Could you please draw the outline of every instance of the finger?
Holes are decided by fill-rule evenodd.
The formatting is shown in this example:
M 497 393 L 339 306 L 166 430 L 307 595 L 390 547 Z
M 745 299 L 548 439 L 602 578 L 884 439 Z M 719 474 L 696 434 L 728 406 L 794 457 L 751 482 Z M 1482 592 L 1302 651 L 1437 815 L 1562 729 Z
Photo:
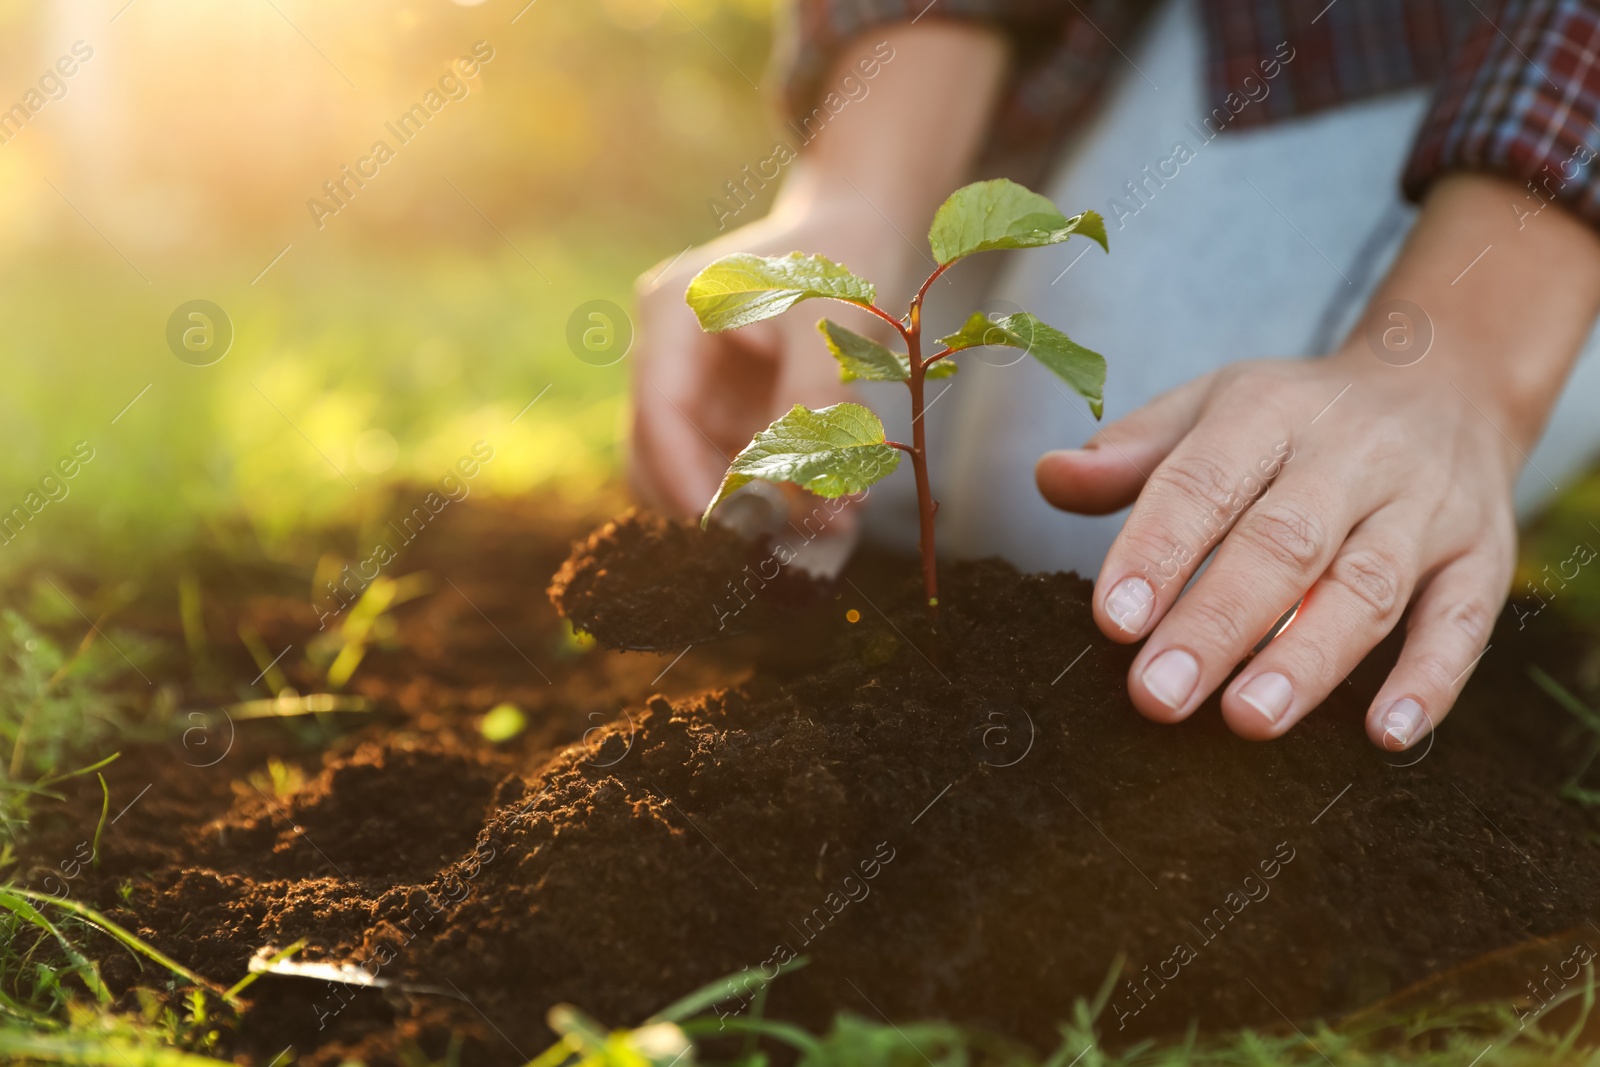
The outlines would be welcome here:
M 1423 523 L 1420 517 L 1392 507 L 1382 509 L 1359 524 L 1339 548 L 1330 566 L 1309 590 L 1290 624 L 1230 684 L 1222 699 L 1223 717 L 1236 734 L 1255 741 L 1280 737 L 1323 700 L 1398 623 L 1420 572 L 1417 531 Z
M 718 468 L 725 465 L 725 457 L 695 430 L 689 419 L 658 398 L 637 393 L 635 402 L 629 476 L 635 492 L 649 505 L 669 514 L 696 517 L 712 498 L 719 483 Z
M 1210 551 L 1277 476 L 1293 453 L 1280 417 L 1236 396 L 1211 408 L 1169 456 L 1155 468 L 1106 557 L 1096 583 L 1095 618 L 1102 631 L 1114 640 L 1130 642 L 1145 636 L 1164 615 Z
M 1281 481 L 1244 512 L 1221 545 L 1209 569 L 1173 605 L 1135 659 L 1130 672 L 1130 695 L 1141 712 L 1158 721 L 1177 721 L 1186 717 L 1219 685 L 1280 617 L 1296 604 L 1327 567 L 1357 519 L 1351 509 L 1361 502 L 1345 487 L 1328 485 L 1333 476 L 1309 477 L 1304 474 L 1290 482 Z
M 1389 751 L 1401 751 L 1415 745 L 1442 721 L 1487 648 L 1494 622 L 1510 588 L 1511 553 L 1480 550 L 1460 557 L 1443 567 L 1427 584 L 1415 603 L 1401 655 L 1368 711 L 1365 729 L 1373 743 Z
M 630 441 L 630 481 L 647 502 L 670 513 L 685 516 L 698 514 L 714 495 L 727 461 L 725 453 L 697 423 L 693 411 L 711 393 L 703 372 L 703 361 L 694 350 L 707 341 L 683 330 L 667 327 L 651 331 L 651 347 L 635 364 L 632 435 Z
M 1050 451 L 1041 456 L 1035 468 L 1036 485 L 1052 506 L 1071 512 L 1095 515 L 1112 513 L 1132 503 L 1154 469 L 1195 425 L 1213 378 L 1206 376 L 1163 394 L 1136 411 L 1102 428 L 1079 449 Z

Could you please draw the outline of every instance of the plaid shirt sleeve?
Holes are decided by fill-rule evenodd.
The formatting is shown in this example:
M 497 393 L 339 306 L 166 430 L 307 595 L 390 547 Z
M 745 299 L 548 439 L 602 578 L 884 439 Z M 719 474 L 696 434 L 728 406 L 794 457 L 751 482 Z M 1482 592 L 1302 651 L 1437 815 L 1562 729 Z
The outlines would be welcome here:
M 1600 228 L 1600 175 L 1594 167 L 1600 134 L 1600 0 L 1508 0 L 1500 8 L 1481 7 L 1482 18 L 1450 66 L 1420 130 L 1402 180 L 1407 196 L 1419 201 L 1436 179 L 1452 171 L 1488 172 L 1527 182 L 1526 204 L 1511 204 L 1520 218 L 1552 201 L 1562 203 L 1590 224 Z

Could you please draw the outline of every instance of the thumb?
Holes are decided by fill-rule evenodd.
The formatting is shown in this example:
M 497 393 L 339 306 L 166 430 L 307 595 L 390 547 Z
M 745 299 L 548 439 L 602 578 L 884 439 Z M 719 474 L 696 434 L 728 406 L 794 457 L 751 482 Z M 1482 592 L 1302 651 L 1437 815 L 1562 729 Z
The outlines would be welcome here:
M 1082 448 L 1047 452 L 1036 463 L 1035 480 L 1042 495 L 1053 507 L 1076 513 L 1094 515 L 1111 514 L 1134 502 L 1149 476 L 1197 422 L 1211 383 L 1211 374 L 1160 395 L 1141 408 L 1102 428 Z

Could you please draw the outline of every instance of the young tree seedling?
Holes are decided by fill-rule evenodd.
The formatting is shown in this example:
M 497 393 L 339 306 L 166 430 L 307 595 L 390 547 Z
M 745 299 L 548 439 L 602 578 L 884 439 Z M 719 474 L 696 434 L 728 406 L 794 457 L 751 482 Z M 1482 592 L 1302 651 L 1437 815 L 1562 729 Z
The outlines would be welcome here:
M 989 345 L 1016 347 L 1032 355 L 1087 400 L 1096 420 L 1102 415 L 1105 359 L 1028 313 L 1019 312 L 992 320 L 975 311 L 958 332 L 937 339 L 938 351 L 923 356 L 922 306 L 932 284 L 963 257 L 990 250 L 1035 248 L 1060 243 L 1079 233 L 1108 248 L 1103 218 L 1091 210 L 1066 218 L 1050 200 L 1006 179 L 973 183 L 954 192 L 935 213 L 928 240 L 937 264 L 910 302 L 906 317 L 898 319 L 876 306 L 874 285 L 821 255 L 798 253 L 769 258 L 743 253 L 722 257 L 702 270 L 689 284 L 685 299 L 706 332 L 723 332 L 774 317 L 804 299 L 829 298 L 858 306 L 888 323 L 900 336 L 907 351 L 900 353 L 824 318 L 817 324 L 829 351 L 840 365 L 842 381 L 904 381 L 910 390 L 912 443 L 889 441 L 879 417 L 863 405 L 845 402 L 814 410 L 797 405 L 754 437 L 732 462 L 702 518 L 702 528 L 723 499 L 753 480 L 792 483 L 828 499 L 860 492 L 895 470 L 903 453 L 911 458 L 919 510 L 922 571 L 930 619 L 937 621 L 938 600 L 934 521 L 937 506 L 930 489 L 924 419 L 926 380 L 952 376 L 959 368 L 949 357 L 964 350 Z

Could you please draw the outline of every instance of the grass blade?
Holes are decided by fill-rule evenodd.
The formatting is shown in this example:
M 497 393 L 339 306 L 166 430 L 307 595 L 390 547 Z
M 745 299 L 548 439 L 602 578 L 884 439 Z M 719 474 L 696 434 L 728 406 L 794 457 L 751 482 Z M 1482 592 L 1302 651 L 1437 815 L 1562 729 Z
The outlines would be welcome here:
M 117 752 L 88 766 L 57 776 L 42 778 L 31 787 L 32 790 L 39 790 L 63 781 L 82 775 L 99 771 L 120 757 L 121 753 Z
M 798 1025 L 765 1019 L 751 1019 L 725 1018 L 721 1019 L 708 1019 L 680 1024 L 684 1033 L 690 1036 L 714 1036 L 720 1033 L 743 1033 L 772 1038 L 799 1050 L 805 1060 L 814 1063 L 823 1057 L 824 1047 L 822 1043 Z
M 81 953 L 65 935 L 34 906 L 16 894 L 28 892 L 21 890 L 0 890 L 0 906 L 25 921 L 45 931 L 53 937 L 73 964 L 81 979 L 102 1005 L 110 1004 L 112 996 L 101 980 L 96 966 Z
M 222 994 L 223 999 L 230 1003 L 244 990 L 264 974 L 269 972 L 271 966 L 288 959 L 306 946 L 308 939 L 302 938 L 269 958 L 262 970 L 252 971 Z
M 1600 735 L 1600 716 L 1541 669 L 1535 666 L 1529 666 L 1528 673 L 1543 691 L 1582 723 L 1592 733 Z
M 661 1022 L 680 1022 L 709 1008 L 720 1001 L 729 998 L 726 988 L 731 981 L 740 976 L 736 974 L 723 977 L 679 999 L 645 1020 L 645 1025 Z M 803 967 L 810 961 L 802 955 L 780 965 L 773 979 Z
M 0 892 L 0 902 L 10 894 L 62 908 L 91 924 L 135 952 L 143 955 L 175 974 L 202 988 L 218 994 L 227 1003 L 236 1006 L 228 994 L 219 987 L 166 955 L 93 909 L 71 900 L 54 898 L 34 891 L 14 887 L 7 891 Z
M 224 1061 L 184 1052 L 164 1046 L 103 1038 L 82 1034 L 44 1034 L 0 1027 L 0 1058 L 7 1062 L 26 1060 L 46 1063 L 84 1065 L 90 1067 L 128 1067 L 131 1063 L 144 1067 L 232 1067 Z
M 103 775 L 96 771 L 96 776 L 102 789 L 103 795 L 102 810 L 93 837 L 91 849 L 93 869 L 99 870 L 100 846 L 103 832 L 106 825 L 109 812 L 109 788 Z

